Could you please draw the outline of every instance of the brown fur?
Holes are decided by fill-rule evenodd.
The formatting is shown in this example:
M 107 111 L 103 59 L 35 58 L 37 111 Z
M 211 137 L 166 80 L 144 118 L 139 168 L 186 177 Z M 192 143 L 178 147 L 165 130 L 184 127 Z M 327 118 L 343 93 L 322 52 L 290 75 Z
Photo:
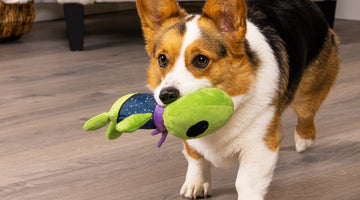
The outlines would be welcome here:
M 184 140 L 184 145 L 187 153 L 191 158 L 195 159 L 199 159 L 203 157 L 203 156 L 191 148 L 188 144 L 186 140 Z
M 324 44 L 324 46 L 318 57 L 312 62 L 304 73 L 298 89 L 293 100 L 292 105 L 298 116 L 298 123 L 296 129 L 297 133 L 304 139 L 309 139 L 314 140 L 316 133 L 314 122 L 315 115 L 335 81 L 339 70 L 339 63 L 338 46 L 339 42 L 335 34 L 331 29 Z M 282 113 L 286 108 L 286 104 L 278 102 L 279 98 L 278 97 L 274 105 L 277 105 L 277 110 L 271 123 L 268 127 L 266 136 L 264 140 L 269 150 L 273 151 L 277 151 L 279 148 L 280 137 L 279 136 L 279 129 L 280 117 Z
M 273 118 L 273 119 L 267 129 L 267 132 L 265 137 L 264 140 L 267 147 L 270 151 L 276 152 L 279 150 L 280 146 L 280 137 L 279 133 L 280 123 L 281 118 L 279 113 L 277 112 L 276 112 Z
M 245 53 L 246 17 L 246 6 L 245 1 L 229 1 L 225 3 L 215 0 L 210 0 L 206 2 L 203 11 L 203 17 L 200 18 L 198 22 L 199 27 L 204 31 L 200 39 L 187 48 L 186 58 L 191 58 L 198 54 L 202 54 L 210 58 L 210 64 L 204 69 L 199 69 L 191 66 L 191 60 L 187 60 L 186 62 L 188 70 L 197 78 L 207 78 L 215 87 L 223 90 L 231 96 L 236 96 L 247 93 L 253 80 L 254 69 Z M 228 49 L 221 49 L 225 46 L 228 46 Z
M 230 49 L 234 55 L 244 55 L 244 45 L 247 27 L 246 26 L 246 10 L 247 10 L 245 1 L 226 1 L 212 0 L 208 0 L 205 5 L 203 11 L 203 15 L 212 19 L 218 26 L 220 30 L 224 33 L 226 41 L 230 47 Z
M 147 43 L 146 48 L 149 54 L 152 49 L 155 36 L 157 32 L 163 26 L 165 22 L 178 20 L 182 18 L 185 18 L 186 14 L 184 10 L 179 7 L 178 3 L 172 0 L 161 0 L 163 1 L 152 0 L 144 1 L 140 0 L 136 1 L 138 11 L 141 21 L 145 39 Z
M 187 14 L 184 10 L 180 8 L 177 2 L 170 0 L 161 0 L 163 1 L 151 0 L 147 1 L 137 0 L 136 2 L 139 15 L 141 20 L 142 26 L 143 31 L 146 42 L 146 49 L 149 56 L 152 57 L 151 64 L 148 70 L 148 74 L 149 76 L 148 80 L 150 88 L 156 88 L 160 83 L 162 78 L 167 71 L 163 72 L 158 66 L 157 61 L 157 57 L 154 58 L 154 44 L 157 36 L 159 32 L 164 32 L 171 27 L 185 18 Z M 173 41 L 171 39 L 167 41 Z
M 185 52 L 185 57 L 189 59 L 186 62 L 186 67 L 197 79 L 205 78 L 209 80 L 215 87 L 223 90 L 231 96 L 235 96 L 243 94 L 248 91 L 253 80 L 253 70 L 254 68 L 248 60 L 247 56 L 237 56 L 232 53 L 232 51 L 225 49 L 227 53 L 223 57 L 219 55 L 222 50 L 223 44 L 227 43 L 226 39 L 221 34 L 220 30 L 217 30 L 217 25 L 207 18 L 199 18 L 199 27 L 205 32 L 212 35 L 202 35 L 199 40 L 190 45 Z M 205 69 L 200 69 L 192 66 L 192 58 L 199 54 L 207 56 L 211 61 Z M 206 39 L 211 38 L 211 41 Z
M 167 73 L 173 70 L 174 64 L 175 66 L 176 60 L 180 54 L 180 48 L 177 48 L 182 45 L 183 41 L 183 36 L 177 29 L 173 24 L 177 24 L 181 22 L 176 21 L 172 21 L 163 26 L 157 35 L 154 43 L 155 45 L 152 50 L 153 54 L 150 65 L 148 69 L 148 80 L 149 86 L 153 89 L 157 87 L 161 83 L 161 79 L 165 77 Z M 169 65 L 165 68 L 160 68 L 158 62 L 158 56 L 161 54 L 166 54 L 168 59 Z
M 298 116 L 298 123 L 296 129 L 298 134 L 304 139 L 315 139 L 316 132 L 314 122 L 315 115 L 334 83 L 339 70 L 339 65 L 340 59 L 338 53 L 338 45 L 339 43 L 337 37 L 333 31 L 329 30 L 324 46 L 318 57 L 312 62 L 305 72 L 298 89 L 295 94 L 295 98 L 292 105 Z

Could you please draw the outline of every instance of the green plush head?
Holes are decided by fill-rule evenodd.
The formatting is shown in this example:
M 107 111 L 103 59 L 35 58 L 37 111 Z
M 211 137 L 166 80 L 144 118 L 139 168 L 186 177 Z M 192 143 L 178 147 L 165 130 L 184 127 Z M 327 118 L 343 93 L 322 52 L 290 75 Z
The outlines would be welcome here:
M 168 131 L 177 137 L 184 139 L 192 139 L 202 137 L 212 133 L 224 126 L 230 119 L 233 113 L 234 107 L 232 99 L 224 91 L 214 88 L 203 88 L 198 91 L 182 97 L 174 102 L 166 106 L 165 108 L 163 117 L 165 126 Z

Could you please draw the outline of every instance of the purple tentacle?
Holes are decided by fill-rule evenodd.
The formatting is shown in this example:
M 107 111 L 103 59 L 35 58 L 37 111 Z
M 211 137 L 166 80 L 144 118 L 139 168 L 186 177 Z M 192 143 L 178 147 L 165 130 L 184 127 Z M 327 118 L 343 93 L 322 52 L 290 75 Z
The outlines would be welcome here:
M 159 130 L 156 130 L 152 132 L 151 135 L 153 135 L 153 136 L 158 134 L 161 133 Z
M 162 131 L 162 136 L 160 140 L 159 141 L 157 146 L 160 147 L 161 147 L 161 146 L 165 140 L 168 134 L 168 131 L 164 131 L 163 133 Z
M 157 128 L 152 134 L 152 135 L 156 135 L 157 134 L 162 133 L 162 136 L 160 140 L 159 141 L 157 146 L 160 147 L 164 142 L 168 134 L 168 132 L 164 124 L 163 115 L 164 111 L 164 107 L 157 105 L 155 109 L 153 117 L 154 117 L 154 122 Z

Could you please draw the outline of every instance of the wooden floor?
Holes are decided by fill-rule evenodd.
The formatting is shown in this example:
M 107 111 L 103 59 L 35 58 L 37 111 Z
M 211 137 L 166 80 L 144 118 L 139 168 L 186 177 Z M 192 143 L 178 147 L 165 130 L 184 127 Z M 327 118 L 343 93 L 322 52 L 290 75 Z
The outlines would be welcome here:
M 159 136 L 150 136 L 150 131 L 138 131 L 132 134 L 125 134 L 115 141 L 108 141 L 104 135 L 105 129 L 90 133 L 82 131 L 82 124 L 90 117 L 107 110 L 118 97 L 133 92 L 147 92 L 145 71 L 148 63 L 137 15 L 133 11 L 88 17 L 86 23 L 85 52 L 70 52 L 67 44 L 64 21 L 47 22 L 34 24 L 32 31 L 17 42 L 0 44 L 0 200 L 134 200 L 157 199 L 168 200 L 181 199 L 178 193 L 185 177 L 187 163 L 182 156 L 182 142 L 171 135 L 160 149 L 156 147 Z M 341 47 L 342 67 L 337 83 L 316 117 L 318 136 L 315 146 L 305 153 L 299 154 L 295 152 L 292 133 L 297 122 L 293 112 L 286 112 L 284 118 L 286 136 L 282 142 L 279 161 L 266 200 L 360 200 L 360 26 L 360 22 L 336 20 L 335 29 L 342 41 Z M 213 200 L 237 199 L 234 185 L 237 169 L 213 169 Z

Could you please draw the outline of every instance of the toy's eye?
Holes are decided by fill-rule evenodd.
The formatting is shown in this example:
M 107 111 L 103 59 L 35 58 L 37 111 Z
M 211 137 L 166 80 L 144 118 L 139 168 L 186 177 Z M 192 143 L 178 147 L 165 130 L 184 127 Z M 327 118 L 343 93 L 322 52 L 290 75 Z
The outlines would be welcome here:
M 168 64 L 168 60 L 166 56 L 164 54 L 160 54 L 158 58 L 158 62 L 160 67 L 162 68 L 166 68 Z
M 203 55 L 200 54 L 198 55 L 193 59 L 192 64 L 196 67 L 202 69 L 203 69 L 207 66 L 209 62 L 209 58 Z
M 196 137 L 200 135 L 205 132 L 208 128 L 209 126 L 209 122 L 208 122 L 204 120 L 202 121 L 201 121 L 195 124 L 188 129 L 186 135 L 189 137 Z

